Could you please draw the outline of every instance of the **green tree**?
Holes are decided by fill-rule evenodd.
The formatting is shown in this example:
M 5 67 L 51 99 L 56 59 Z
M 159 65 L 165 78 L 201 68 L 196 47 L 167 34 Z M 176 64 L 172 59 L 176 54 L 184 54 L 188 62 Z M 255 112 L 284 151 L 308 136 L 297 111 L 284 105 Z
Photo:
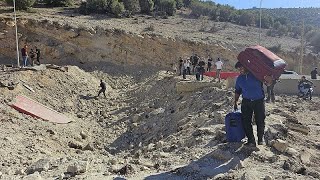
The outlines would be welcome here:
M 139 1 L 137 0 L 124 0 L 121 2 L 123 2 L 125 9 L 131 12 L 131 13 L 135 13 L 139 11 Z
M 190 7 L 192 2 L 192 0 L 183 0 L 183 3 L 185 7 Z
M 313 36 L 311 41 L 310 44 L 311 45 L 315 48 L 314 49 L 317 53 L 320 52 L 320 32 L 318 32 L 320 31 L 316 32 Z
M 109 4 L 109 1 L 107 0 L 87 0 L 86 5 L 86 7 L 85 7 L 88 13 L 94 13 L 92 12 L 99 13 L 105 13 Z
M 280 25 L 280 27 L 278 29 L 278 35 L 280 36 L 287 35 L 288 31 L 288 29 L 286 25 Z
M 15 0 L 16 6 L 17 9 L 20 10 L 27 10 L 31 8 L 34 4 L 36 0 Z M 9 5 L 13 6 L 13 0 L 5 0 L 5 2 Z
M 118 1 L 119 0 L 113 0 L 110 4 L 109 9 L 110 7 L 110 13 L 114 14 L 117 17 L 121 17 L 121 16 L 125 9 L 123 3 Z
M 154 2 L 151 0 L 139 0 L 140 10 L 141 8 L 141 13 L 145 13 L 150 14 L 153 9 L 154 5 Z
M 176 0 L 176 8 L 179 9 L 180 9 L 184 6 L 183 1 L 184 0 Z
M 231 19 L 232 12 L 234 11 L 234 8 L 230 6 L 226 5 L 227 6 L 220 6 L 219 11 L 219 21 L 225 22 L 229 22 Z
M 174 0 L 160 0 L 158 7 L 158 10 L 161 11 L 166 12 L 167 15 L 172 16 L 173 16 L 176 10 L 176 1 Z
M 252 25 L 255 21 L 255 16 L 251 13 L 248 12 L 244 12 L 240 15 L 239 20 L 239 24 L 243 26 L 248 26 Z
M 274 27 L 273 28 L 277 30 L 281 27 L 281 23 L 278 21 L 277 21 L 274 23 Z

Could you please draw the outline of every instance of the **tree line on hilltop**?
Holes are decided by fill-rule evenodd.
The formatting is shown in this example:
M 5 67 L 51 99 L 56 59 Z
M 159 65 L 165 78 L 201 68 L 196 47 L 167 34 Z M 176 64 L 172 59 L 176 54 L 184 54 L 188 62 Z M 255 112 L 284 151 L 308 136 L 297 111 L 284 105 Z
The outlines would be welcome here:
M 220 22 L 228 22 L 244 26 L 251 26 L 260 27 L 260 11 L 258 8 L 254 8 L 245 10 L 238 10 L 231 6 L 218 4 L 212 1 L 190 0 L 88 0 L 84 1 L 74 0 L 16 0 L 16 5 L 17 9 L 26 10 L 34 6 L 41 4 L 48 7 L 59 6 L 70 6 L 77 2 L 81 5 L 76 9 L 82 14 L 101 13 L 116 17 L 130 17 L 134 14 L 141 13 L 156 16 L 160 16 L 164 18 L 175 15 L 176 11 L 182 8 L 188 8 L 191 10 L 190 17 L 195 18 L 200 18 L 207 17 L 208 20 Z M 309 44 L 313 46 L 316 52 L 320 52 L 320 30 L 319 32 L 320 22 L 319 13 L 320 8 L 280 8 L 276 9 L 262 9 L 261 24 L 261 28 L 268 29 L 267 34 L 269 36 L 290 36 L 294 38 L 300 38 L 303 32 L 304 32 L 303 36 Z M 7 2 L 7 4 L 12 5 L 13 0 L 1 0 Z M 305 23 L 304 29 L 302 31 L 302 19 L 303 19 Z

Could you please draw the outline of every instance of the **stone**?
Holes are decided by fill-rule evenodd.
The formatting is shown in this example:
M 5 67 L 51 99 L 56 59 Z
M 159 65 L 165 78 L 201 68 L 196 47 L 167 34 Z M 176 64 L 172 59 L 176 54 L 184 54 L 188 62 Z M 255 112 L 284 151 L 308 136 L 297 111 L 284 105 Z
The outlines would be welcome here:
M 88 135 L 86 132 L 82 131 L 81 130 L 80 135 L 82 139 L 87 139 Z
M 215 111 L 214 114 L 214 121 L 217 123 L 224 123 L 224 119 L 225 115 L 226 115 L 224 111 Z
M 137 121 L 138 123 L 141 117 L 141 115 L 137 114 L 136 114 L 132 116 L 132 122 L 136 123 Z
M 78 161 L 76 162 L 75 162 L 68 166 L 67 171 L 67 172 L 72 174 L 77 175 L 84 173 L 88 170 L 88 162 L 86 161 Z
M 24 169 L 19 169 L 17 170 L 16 170 L 14 174 L 17 175 L 25 175 L 26 174 Z
M 293 148 L 290 148 L 290 147 L 286 150 L 286 154 L 287 153 L 292 156 L 294 157 L 297 156 L 299 152 Z
M 215 175 L 213 179 L 214 180 L 220 180 L 224 179 L 225 175 L 221 173 L 216 175 Z
M 240 180 L 254 180 L 261 179 L 259 178 L 254 174 L 256 173 L 250 172 L 246 172 L 241 176 Z
M 308 135 L 309 131 L 310 133 L 310 128 L 304 125 L 295 123 L 287 122 L 285 124 L 289 129 L 300 132 L 306 135 Z
M 224 151 L 220 149 L 217 149 L 215 150 L 210 154 L 212 158 L 213 157 L 215 159 L 221 160 L 223 161 L 227 161 L 233 158 L 233 155 L 228 151 Z
M 208 128 L 199 128 L 194 132 L 191 134 L 196 137 L 198 136 L 207 135 L 214 135 L 215 133 L 215 132 L 211 130 L 213 129 Z
M 307 151 L 303 151 L 300 155 L 300 159 L 303 164 L 310 164 L 310 162 L 311 154 Z
M 279 139 L 277 139 L 272 142 L 271 143 L 273 147 L 277 150 L 281 152 L 285 152 L 287 149 L 289 145 L 288 144 L 286 141 Z
M 165 112 L 165 109 L 163 108 L 160 108 L 156 109 L 151 112 L 150 111 L 150 115 L 156 115 L 161 114 Z
M 93 150 L 95 150 L 92 144 L 90 143 L 88 143 L 84 148 L 83 146 L 83 150 L 95 151 Z
M 265 176 L 264 180 L 273 180 L 273 177 L 269 175 Z
M 39 172 L 35 172 L 35 173 L 27 175 L 28 176 L 23 177 L 23 180 L 42 180 L 44 179 L 40 176 Z
M 70 141 L 68 144 L 68 145 L 70 148 L 79 149 L 83 149 L 83 144 L 81 142 L 75 141 Z
M 163 147 L 164 146 L 164 142 L 163 141 L 159 141 L 157 142 L 155 147 L 157 148 L 155 149 L 159 149 Z
M 48 159 L 41 159 L 39 160 L 31 165 L 31 166 L 28 167 L 26 171 L 27 174 L 32 174 L 37 171 L 38 172 L 40 172 L 49 170 L 50 166 L 50 160 Z

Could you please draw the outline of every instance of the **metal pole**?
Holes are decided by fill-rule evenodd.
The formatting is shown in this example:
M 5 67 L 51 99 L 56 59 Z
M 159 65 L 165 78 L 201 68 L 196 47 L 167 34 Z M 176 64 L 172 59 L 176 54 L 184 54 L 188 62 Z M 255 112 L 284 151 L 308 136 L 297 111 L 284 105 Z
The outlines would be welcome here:
M 20 67 L 19 58 L 19 52 L 18 37 L 17 23 L 16 16 L 16 9 L 15 0 L 13 0 L 14 9 L 14 13 L 15 27 L 16 44 L 17 61 L 17 67 Z
M 260 18 L 259 31 L 259 46 L 261 43 L 261 23 L 262 9 L 261 8 L 262 4 L 262 0 L 260 0 L 260 9 L 259 7 L 260 13 Z

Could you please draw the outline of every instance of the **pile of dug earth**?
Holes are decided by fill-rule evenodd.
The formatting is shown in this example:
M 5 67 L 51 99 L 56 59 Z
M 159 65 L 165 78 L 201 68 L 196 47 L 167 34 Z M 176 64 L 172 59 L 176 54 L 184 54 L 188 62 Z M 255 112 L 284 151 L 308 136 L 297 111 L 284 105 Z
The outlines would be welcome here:
M 320 125 L 319 121 L 320 105 L 319 98 L 315 97 L 312 101 L 302 101 L 292 96 L 279 95 L 275 104 L 267 104 L 266 133 L 266 145 L 259 146 L 255 149 L 244 147 L 242 143 L 227 143 L 225 136 L 224 117 L 231 110 L 233 98 L 233 89 L 211 86 L 190 92 L 176 92 L 176 84 L 182 81 L 182 77 L 177 76 L 173 73 L 164 71 L 156 71 L 140 78 L 127 75 L 112 75 L 98 71 L 86 72 L 74 66 L 69 66 L 62 69 L 20 70 L 8 69 L 0 71 L 0 124 L 0 179 L 28 179 L 32 180 L 49 179 L 236 179 L 320 179 L 320 172 Z M 14 102 L 17 95 L 23 95 L 36 101 L 69 117 L 73 121 L 66 124 L 58 124 L 46 121 L 18 112 L 10 106 Z M 107 82 L 107 97 L 98 96 L 100 78 Z M 205 82 L 212 81 L 206 76 Z

